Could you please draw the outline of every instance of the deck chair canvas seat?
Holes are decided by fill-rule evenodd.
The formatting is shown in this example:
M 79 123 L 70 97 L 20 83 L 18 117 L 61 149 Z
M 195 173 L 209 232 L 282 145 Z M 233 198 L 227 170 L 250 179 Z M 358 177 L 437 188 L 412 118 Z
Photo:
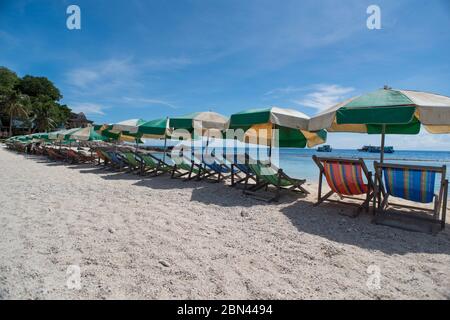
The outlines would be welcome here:
M 97 155 L 98 161 L 97 165 L 101 165 L 103 160 L 103 165 L 106 166 L 111 162 L 109 155 L 103 150 L 99 149 L 98 149 L 95 151 Z
M 191 179 L 197 178 L 200 173 L 201 165 L 200 163 L 196 163 L 193 159 L 189 159 L 185 156 L 181 154 L 177 159 L 173 158 L 171 153 L 166 153 L 167 157 L 173 162 L 172 169 L 171 178 L 184 178 L 184 181 L 193 180 Z
M 318 199 L 315 205 L 319 205 L 325 201 L 329 202 L 340 203 L 358 206 L 356 213 L 351 216 L 356 216 L 364 209 L 368 212 L 370 207 L 370 203 L 374 196 L 374 186 L 371 172 L 367 168 L 363 159 L 350 159 L 326 157 L 318 157 L 314 154 L 313 159 L 320 171 L 319 175 Z M 331 190 L 326 194 L 322 196 L 322 191 L 323 177 Z M 359 204 L 352 202 L 344 202 L 343 199 L 353 199 L 363 203 Z M 337 194 L 340 198 L 340 200 L 329 199 L 333 194 Z M 364 200 L 355 196 L 365 195 Z M 367 182 L 363 181 L 365 177 Z
M 377 187 L 376 191 L 377 197 L 375 216 L 373 222 L 376 223 L 400 228 L 412 231 L 423 231 L 431 233 L 435 233 L 445 228 L 446 218 L 448 187 L 448 181 L 446 178 L 446 165 L 441 167 L 385 163 L 381 164 L 377 162 L 374 163 L 376 173 Z M 391 197 L 399 198 L 421 204 L 422 206 L 417 206 L 395 203 L 389 201 Z M 391 211 L 389 207 L 401 209 L 413 209 L 406 212 L 400 212 L 400 210 Z M 438 184 L 436 175 L 440 174 L 441 178 Z M 439 190 L 436 193 L 436 184 Z M 431 203 L 433 208 L 428 208 Z
M 207 159 L 206 160 L 204 156 L 200 165 L 199 170 L 200 171 L 197 177 L 199 180 L 204 178 L 207 179 L 216 178 L 211 181 L 215 182 L 219 182 L 226 179 L 231 177 L 236 170 L 229 165 L 228 165 L 225 158 L 220 159 L 213 153 L 211 159 Z
M 140 174 L 143 175 L 147 174 L 158 175 L 165 173 L 171 172 L 173 170 L 172 166 L 171 166 L 155 156 L 149 153 L 137 153 L 136 158 L 140 165 Z
M 245 183 L 247 179 L 247 187 L 248 185 L 249 180 L 254 180 L 254 183 L 258 183 L 258 179 L 253 172 L 247 163 L 240 163 L 236 162 L 230 165 L 233 171 L 232 170 L 231 181 L 231 186 L 233 187 L 240 184 L 245 184 Z M 240 175 L 244 175 L 243 177 Z
M 281 169 L 277 168 L 270 164 L 264 164 L 259 161 L 251 161 L 248 165 L 254 175 L 258 178 L 258 182 L 254 185 L 248 185 L 249 177 L 248 175 L 245 181 L 244 194 L 248 195 L 252 195 L 259 199 L 269 202 L 278 201 L 281 195 L 281 190 L 285 189 L 291 191 L 298 192 L 305 195 L 309 194 L 309 192 L 301 186 L 307 181 L 303 179 L 297 179 L 290 177 Z M 261 197 L 256 191 L 264 188 L 268 190 L 269 186 L 275 186 L 275 195 L 269 198 Z
M 118 155 L 119 159 L 126 163 L 128 167 L 130 172 L 133 172 L 137 170 L 140 170 L 141 166 L 140 162 L 136 160 L 135 153 L 127 151 L 126 151 L 118 153 Z
M 47 151 L 48 155 L 51 160 L 61 161 L 65 161 L 66 159 L 66 157 L 58 152 L 54 149 L 52 148 L 48 148 Z

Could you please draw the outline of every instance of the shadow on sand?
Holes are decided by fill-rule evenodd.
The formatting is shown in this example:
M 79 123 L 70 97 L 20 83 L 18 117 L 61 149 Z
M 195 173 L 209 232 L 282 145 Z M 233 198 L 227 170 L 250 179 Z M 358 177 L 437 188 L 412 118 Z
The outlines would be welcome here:
M 385 226 L 377 225 L 371 223 L 372 217 L 372 213 L 363 213 L 355 219 L 341 214 L 350 214 L 356 208 L 344 205 L 325 203 L 315 208 L 311 202 L 301 200 L 291 205 L 283 208 L 280 211 L 287 216 L 298 231 L 319 236 L 335 242 L 351 245 L 370 250 L 377 250 L 389 255 L 415 253 L 445 254 L 450 255 L 450 236 L 448 228 L 434 236 L 426 233 L 412 232 Z

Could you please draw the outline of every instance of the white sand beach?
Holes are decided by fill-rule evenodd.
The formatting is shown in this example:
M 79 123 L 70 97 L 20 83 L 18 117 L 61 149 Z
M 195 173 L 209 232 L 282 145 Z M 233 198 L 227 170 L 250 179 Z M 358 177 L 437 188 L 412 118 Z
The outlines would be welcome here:
M 307 189 L 312 193 L 306 198 L 290 195 L 283 196 L 278 204 L 270 204 L 244 196 L 240 190 L 219 184 L 204 182 L 185 182 L 164 176 L 143 178 L 135 175 L 102 170 L 92 165 L 72 165 L 50 162 L 45 158 L 14 153 L 0 147 L 0 299 L 247 299 L 422 299 L 450 299 L 450 228 L 434 236 L 371 224 L 368 213 L 352 219 L 338 213 L 355 208 L 328 204 L 313 208 L 317 186 L 308 182 Z M 80 289 L 67 288 L 67 268 L 71 265 L 80 266 Z M 372 264 L 380 268 L 380 288 L 366 285 L 370 275 L 367 270 Z

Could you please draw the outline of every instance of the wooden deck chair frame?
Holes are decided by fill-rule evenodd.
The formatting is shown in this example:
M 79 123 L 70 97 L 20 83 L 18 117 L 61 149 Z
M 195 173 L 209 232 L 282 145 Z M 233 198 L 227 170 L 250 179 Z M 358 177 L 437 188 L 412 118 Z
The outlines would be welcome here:
M 48 148 L 47 150 L 48 156 L 51 160 L 56 161 L 65 161 L 66 159 L 67 158 L 63 155 L 59 153 L 52 148 Z
M 166 163 L 162 160 L 150 153 L 136 153 L 137 161 L 140 162 L 140 175 L 145 176 L 143 175 L 149 174 L 153 176 L 157 176 L 167 172 L 172 172 L 173 169 L 172 166 Z M 154 164 L 154 166 L 147 166 L 144 157 L 150 157 Z
M 123 151 L 117 153 L 118 158 L 127 165 L 128 169 L 127 171 L 130 173 L 139 173 L 141 169 L 141 165 L 137 159 L 135 162 L 134 162 L 128 158 L 126 154 L 132 154 L 134 158 L 135 154 L 136 153 L 129 151 Z
M 376 161 L 374 162 L 375 172 L 375 178 L 377 182 L 375 192 L 374 202 L 375 214 L 373 222 L 377 224 L 381 224 L 395 227 L 411 231 L 419 231 L 415 228 L 412 228 L 395 224 L 389 223 L 389 217 L 394 217 L 405 218 L 410 220 L 414 220 L 418 222 L 428 222 L 432 223 L 430 233 L 435 233 L 436 231 L 433 225 L 438 225 L 440 230 L 445 229 L 447 205 L 448 191 L 448 181 L 446 178 L 446 166 L 431 166 L 413 165 L 386 163 L 381 164 Z M 434 200 L 433 209 L 396 203 L 389 201 L 390 194 L 387 193 L 384 183 L 382 173 L 384 168 L 389 168 L 408 169 L 434 172 L 440 174 L 441 178 L 439 186 L 439 193 L 434 195 Z M 433 217 L 431 218 L 405 214 L 406 213 L 388 213 L 387 208 L 388 206 L 400 208 L 413 209 L 427 213 L 432 213 Z
M 313 160 L 319 168 L 320 171 L 319 176 L 318 197 L 317 201 L 313 206 L 318 206 L 324 202 L 339 203 L 353 206 L 357 206 L 356 213 L 350 216 L 356 217 L 365 209 L 366 212 L 369 212 L 371 201 L 375 196 L 374 182 L 372 172 L 368 170 L 367 166 L 362 158 L 356 159 L 342 158 L 324 157 L 320 157 L 313 155 Z M 363 173 L 367 180 L 367 190 L 365 199 L 363 199 L 348 195 L 343 195 L 332 190 L 322 196 L 322 187 L 324 177 L 326 181 L 325 169 L 322 163 L 327 161 L 332 162 L 337 162 L 341 164 L 351 164 L 360 165 Z M 341 200 L 335 200 L 330 198 L 333 194 L 337 194 Z M 361 203 L 360 204 L 351 202 L 343 201 L 344 199 L 348 199 L 355 200 Z
M 310 193 L 301 186 L 307 181 L 304 179 L 295 179 L 289 176 L 284 173 L 283 169 L 278 168 L 275 175 L 277 176 L 277 183 L 275 184 L 266 180 L 263 175 L 260 175 L 250 167 L 258 181 L 255 185 L 249 185 L 248 183 L 250 178 L 251 177 L 247 176 L 244 184 L 244 188 L 243 193 L 246 195 L 250 195 L 257 199 L 268 202 L 276 202 L 280 199 L 282 190 L 286 190 L 300 193 L 306 195 Z M 271 184 L 275 187 L 275 196 L 268 198 L 262 197 L 255 191 L 265 188 L 266 192 Z M 289 181 L 292 185 L 289 187 L 285 187 L 280 184 L 283 179 Z M 258 161 L 256 165 L 261 166 L 265 166 Z
M 197 176 L 197 180 L 208 179 L 207 181 L 214 182 L 218 183 L 229 178 L 233 178 L 234 167 L 230 166 L 225 163 L 226 158 L 222 158 L 224 162 L 215 161 L 214 165 L 209 165 L 203 160 L 200 165 L 199 173 Z M 219 170 L 214 169 L 212 166 L 216 166 L 221 169 L 225 169 L 226 172 Z M 209 179 L 215 177 L 215 179 Z
M 230 187 L 234 187 L 241 184 L 245 187 L 245 183 L 247 180 L 247 188 L 249 180 L 252 180 L 256 185 L 259 181 L 258 177 L 252 172 L 252 171 L 248 164 L 250 157 L 247 153 L 245 153 L 242 163 L 238 162 L 239 161 L 239 156 L 235 154 L 234 161 L 231 165 L 232 172 L 231 177 L 231 183 Z M 242 170 L 242 167 L 245 167 L 245 170 Z M 240 174 L 244 174 L 243 178 Z
M 76 153 L 80 158 L 80 160 L 84 163 L 94 163 L 98 160 L 97 159 L 93 152 L 91 152 L 91 155 L 87 155 L 83 153 L 80 151 L 76 151 Z
M 189 163 L 185 163 L 182 165 L 178 164 L 173 160 L 174 164 L 173 164 L 172 168 L 171 178 L 183 178 L 185 182 L 186 181 L 190 181 L 190 180 L 198 178 L 199 173 L 201 173 L 201 164 L 199 163 L 195 163 L 195 161 L 194 160 L 190 160 L 190 165 Z M 171 158 L 171 154 L 167 152 L 167 156 Z
M 106 167 L 109 163 L 110 162 L 109 158 L 105 153 L 105 151 L 98 148 L 95 151 L 96 155 L 97 153 L 97 158 L 98 160 L 97 165 L 102 165 L 102 164 Z M 103 164 L 102 162 L 103 160 Z
M 246 179 L 247 181 L 247 187 L 248 185 L 248 180 L 253 180 L 256 185 L 259 181 L 258 176 L 254 175 L 250 168 L 245 164 L 239 164 L 239 165 L 232 163 L 234 164 L 231 164 L 232 171 L 231 180 L 231 187 L 234 187 L 238 185 L 243 184 L 245 185 Z M 245 166 L 248 168 L 247 172 L 242 171 L 240 166 Z M 243 177 L 239 175 L 241 172 L 244 176 Z

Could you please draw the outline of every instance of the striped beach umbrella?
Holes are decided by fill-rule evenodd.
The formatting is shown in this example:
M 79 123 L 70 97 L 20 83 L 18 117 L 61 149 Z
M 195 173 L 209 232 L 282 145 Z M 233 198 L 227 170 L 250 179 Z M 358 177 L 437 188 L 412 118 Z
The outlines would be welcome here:
M 164 136 L 170 135 L 169 123 L 169 119 L 167 118 L 159 118 L 161 119 L 157 119 L 145 122 L 137 127 L 137 133 L 140 134 L 142 138 L 157 138 L 155 139 L 166 137 Z
M 136 133 L 132 134 L 127 131 L 122 131 L 117 129 L 113 129 L 114 125 L 105 124 L 103 125 L 98 125 L 94 126 L 94 131 L 98 133 L 108 140 L 118 141 L 135 142 L 139 138 Z M 139 139 L 138 141 L 140 143 L 141 143 Z
M 123 121 L 113 124 L 112 127 L 111 131 L 116 132 L 122 132 L 137 133 L 137 128 L 142 124 L 146 122 L 145 120 L 141 119 L 131 119 Z
M 62 138 L 58 138 L 61 136 L 60 135 L 64 134 L 67 130 L 65 129 L 61 129 L 61 130 L 50 132 L 49 131 L 48 136 L 49 140 L 59 140 Z
M 255 141 L 257 141 L 261 144 L 273 145 L 274 134 L 273 129 L 278 129 L 278 147 L 290 147 L 303 148 L 307 146 L 311 147 L 326 142 L 326 133 L 324 130 L 308 131 L 309 117 L 306 115 L 296 110 L 276 107 L 268 107 L 270 108 L 250 109 L 231 115 L 229 122 L 228 129 L 242 129 L 246 132 L 244 138 Z
M 218 113 L 209 111 L 207 112 L 196 112 L 188 114 L 182 116 L 172 117 L 169 120 L 169 127 L 176 129 L 185 129 L 191 132 L 192 131 L 197 128 L 201 128 L 204 130 L 212 129 L 225 130 L 228 122 L 228 118 Z
M 72 140 L 85 141 L 105 141 L 108 139 L 107 138 L 96 132 L 94 127 L 92 126 L 88 126 L 90 127 L 81 128 L 71 133 L 68 138 Z
M 61 132 L 57 134 L 57 140 L 65 140 L 63 141 L 76 140 L 71 138 L 72 134 L 73 134 L 80 130 L 82 128 L 71 128 L 73 129 L 68 129 Z
M 309 121 L 309 130 L 316 130 L 325 129 L 331 132 L 350 132 L 374 134 L 381 134 L 381 163 L 384 159 L 385 134 L 418 134 L 422 124 L 429 133 L 450 133 L 450 98 L 432 93 L 407 90 L 397 90 L 387 87 L 382 89 L 349 99 L 330 108 L 320 113 Z

